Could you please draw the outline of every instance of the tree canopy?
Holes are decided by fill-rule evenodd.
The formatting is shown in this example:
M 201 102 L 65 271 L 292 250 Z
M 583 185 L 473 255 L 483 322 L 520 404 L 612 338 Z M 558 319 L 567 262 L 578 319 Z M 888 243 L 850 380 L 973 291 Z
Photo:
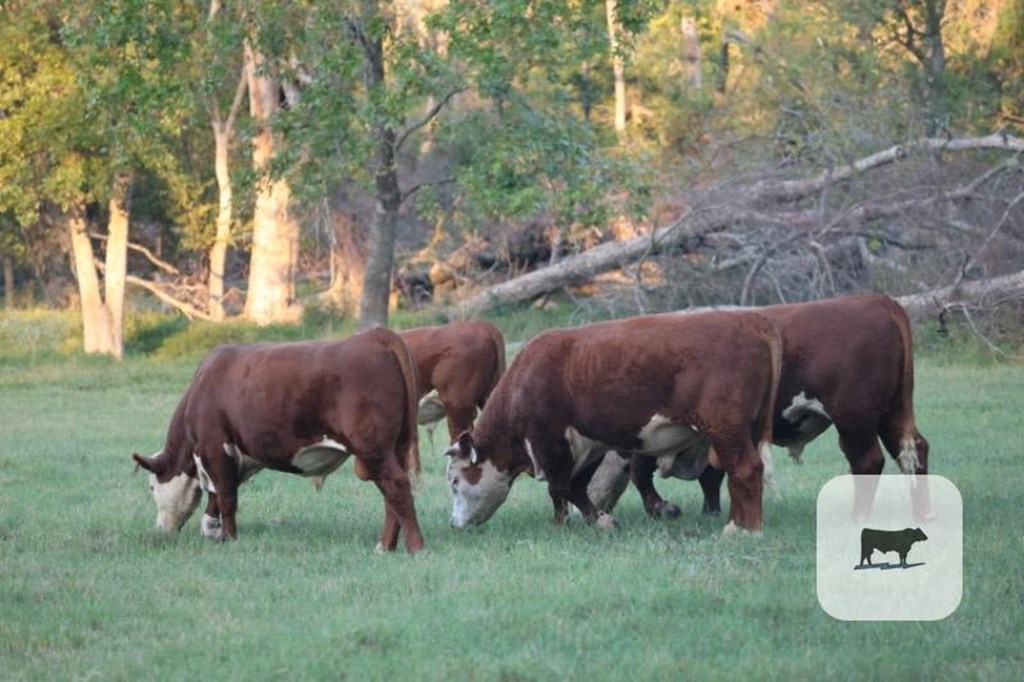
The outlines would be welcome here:
M 770 170 L 808 175 L 917 138 L 1017 134 L 1024 128 L 1024 10 L 1007 0 L 885 0 L 769 2 L 575 0 L 551 2 L 432 0 L 315 2 L 136 0 L 0 2 L 0 249 L 24 301 L 54 296 L 49 283 L 73 279 L 60 224 L 73 206 L 81 207 L 97 249 L 121 174 L 131 173 L 129 279 L 191 315 L 243 311 L 227 290 L 255 292 L 248 261 L 258 210 L 261 181 L 287 183 L 272 218 L 293 224 L 293 259 L 283 264 L 291 304 L 329 287 L 344 265 L 365 273 L 362 313 L 369 323 L 386 323 L 391 283 L 411 297 L 409 281 L 449 296 L 460 257 L 475 260 L 481 277 L 549 263 L 607 241 L 635 238 L 681 214 L 694 187 L 728 184 Z M 251 80 L 244 82 L 247 53 L 275 105 L 262 121 L 255 113 Z M 626 124 L 617 123 L 617 98 L 624 97 Z M 266 125 L 273 131 L 273 147 L 258 142 Z

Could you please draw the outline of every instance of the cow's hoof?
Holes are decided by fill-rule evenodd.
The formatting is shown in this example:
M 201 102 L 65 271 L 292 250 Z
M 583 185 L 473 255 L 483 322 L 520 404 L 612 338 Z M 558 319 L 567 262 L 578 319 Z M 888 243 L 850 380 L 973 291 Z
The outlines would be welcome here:
M 224 540 L 223 527 L 219 518 L 204 514 L 201 524 L 201 532 L 204 537 L 216 541 Z
M 595 522 L 598 528 L 605 530 L 617 530 L 619 526 L 615 518 L 604 512 L 599 512 Z
M 378 542 L 374 549 L 374 553 L 380 555 L 384 555 L 392 553 L 384 544 L 383 542 Z
M 740 526 L 734 521 L 730 520 L 722 530 L 722 534 L 727 536 L 732 535 L 740 535 L 758 538 L 762 536 L 762 530 L 760 529 L 753 530 Z
M 681 509 L 676 505 L 667 501 L 662 501 L 655 506 L 652 516 L 656 518 L 675 519 L 679 518 L 681 515 Z

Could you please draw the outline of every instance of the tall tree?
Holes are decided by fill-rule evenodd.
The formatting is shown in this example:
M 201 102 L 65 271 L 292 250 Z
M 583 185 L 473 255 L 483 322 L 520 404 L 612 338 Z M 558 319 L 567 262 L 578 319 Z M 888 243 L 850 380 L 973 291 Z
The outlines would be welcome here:
M 104 193 L 105 164 L 95 150 L 102 147 L 104 140 L 88 119 L 89 101 L 81 71 L 66 40 L 66 26 L 61 2 L 15 4 L 4 8 L 4 20 L 0 32 L 4 86 L 0 92 L 0 210 L 9 211 L 24 227 L 44 222 L 45 214 L 63 212 L 62 224 L 69 235 L 83 316 L 83 338 L 85 353 L 117 354 L 111 327 L 111 315 L 103 300 L 99 276 L 96 268 L 86 211 L 88 203 Z
M 245 44 L 245 69 L 251 114 L 257 128 L 252 149 L 253 166 L 259 176 L 254 211 L 249 281 L 245 311 L 247 317 L 260 324 L 295 320 L 299 309 L 295 303 L 295 279 L 298 260 L 299 225 L 290 211 L 291 191 L 287 180 L 274 172 L 272 165 L 280 145 L 274 125 L 282 96 L 282 84 L 274 75 L 275 69 L 253 36 Z
M 627 100 L 625 74 L 625 59 L 622 51 L 624 49 L 619 37 L 622 30 L 619 14 L 619 0 L 605 0 L 607 27 L 613 71 L 614 83 L 614 127 L 616 132 L 621 135 L 625 130 L 627 113 Z
M 224 316 L 225 271 L 228 248 L 231 242 L 234 216 L 234 196 L 231 169 L 231 146 L 236 134 L 237 123 L 244 101 L 249 74 L 240 44 L 238 26 L 241 17 L 228 14 L 220 0 L 212 0 L 207 17 L 205 50 L 201 53 L 206 57 L 205 69 L 207 77 L 200 79 L 201 89 L 200 96 L 207 110 L 214 140 L 214 166 L 218 192 L 218 206 L 214 239 L 209 251 L 208 311 L 213 320 L 222 320 Z M 222 101 L 225 85 L 232 86 L 226 110 Z

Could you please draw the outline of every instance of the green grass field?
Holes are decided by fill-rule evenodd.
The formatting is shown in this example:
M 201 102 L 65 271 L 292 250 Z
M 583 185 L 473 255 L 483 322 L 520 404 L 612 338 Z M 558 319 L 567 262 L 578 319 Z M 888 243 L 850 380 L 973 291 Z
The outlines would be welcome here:
M 450 504 L 444 484 L 443 429 L 423 442 L 424 476 L 416 501 L 428 551 L 418 556 L 373 554 L 384 508 L 375 486 L 357 481 L 347 464 L 317 494 L 305 479 L 264 471 L 241 489 L 238 542 L 221 544 L 202 540 L 194 517 L 177 536 L 159 535 L 153 528 L 155 513 L 142 473 L 133 475 L 129 454 L 161 448 L 169 417 L 194 368 L 194 360 L 129 360 L 120 364 L 72 358 L 49 364 L 11 363 L 0 374 L 0 679 L 387 679 L 436 680 L 811 679 L 1024 679 L 1024 535 L 1021 510 L 1024 367 L 968 366 L 918 360 L 918 422 L 932 444 L 932 471 L 954 480 L 964 497 L 964 598 L 955 614 L 940 622 L 862 623 L 835 621 L 819 608 L 815 594 L 815 498 L 823 483 L 846 470 L 831 431 L 809 448 L 800 467 L 776 449 L 777 492 L 766 498 L 764 536 L 722 537 L 722 519 L 699 516 L 699 486 L 660 480 L 662 492 L 685 507 L 677 523 L 646 520 L 635 491 L 628 491 L 616 512 L 622 529 L 608 534 L 578 522 L 554 529 L 545 485 L 525 478 L 517 483 L 508 502 L 485 527 L 469 534 L 448 528 Z

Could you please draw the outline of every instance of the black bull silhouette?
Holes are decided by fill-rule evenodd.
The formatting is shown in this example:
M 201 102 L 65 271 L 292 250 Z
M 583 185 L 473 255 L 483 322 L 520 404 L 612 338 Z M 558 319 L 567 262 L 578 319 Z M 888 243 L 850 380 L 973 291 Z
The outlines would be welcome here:
M 866 562 L 868 566 L 872 566 L 871 557 L 873 551 L 877 550 L 884 553 L 894 551 L 899 554 L 900 566 L 905 567 L 908 553 L 915 542 L 927 540 L 925 533 L 919 528 L 908 528 L 896 531 L 889 531 L 864 528 L 861 534 L 861 556 L 859 566 L 863 566 Z

